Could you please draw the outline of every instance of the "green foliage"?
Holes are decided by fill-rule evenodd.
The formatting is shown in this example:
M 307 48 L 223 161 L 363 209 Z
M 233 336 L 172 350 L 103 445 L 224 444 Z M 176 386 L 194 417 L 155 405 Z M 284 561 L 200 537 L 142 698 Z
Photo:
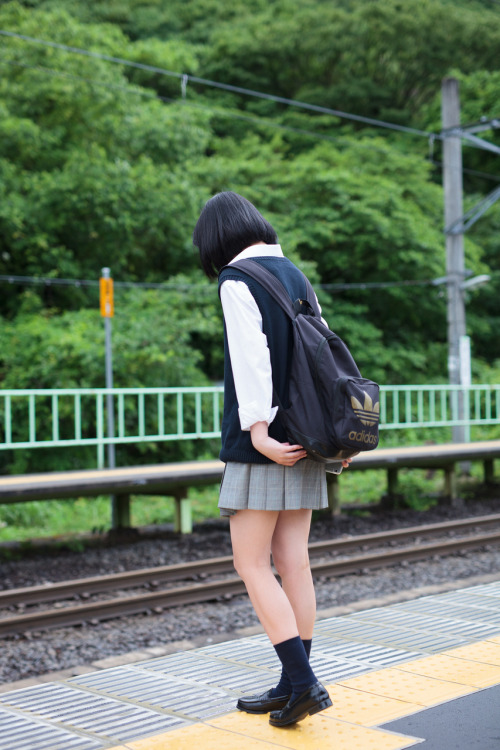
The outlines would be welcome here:
M 193 386 L 211 384 L 201 365 L 218 377 L 222 374 L 222 321 L 214 286 L 209 284 L 194 285 L 185 277 L 177 277 L 173 286 L 164 290 L 120 291 L 115 297 L 115 316 L 112 323 L 114 386 L 120 387 L 176 386 L 187 383 Z M 104 326 L 98 311 L 85 309 L 60 313 L 41 308 L 38 298 L 29 293 L 18 316 L 12 321 L 0 320 L 0 375 L 3 388 L 104 388 Z M 1 452 L 0 459 L 3 470 L 18 473 L 29 471 L 55 470 L 71 461 L 73 469 L 95 464 L 95 447 L 77 449 L 71 458 L 67 449 Z M 209 445 L 200 446 L 193 442 L 180 442 L 118 446 L 119 464 L 138 464 L 146 459 L 157 462 L 188 459 L 204 450 L 215 456 L 217 448 Z M 37 399 L 37 440 L 51 440 L 51 402 Z M 73 398 L 59 399 L 60 435 L 68 439 L 74 436 Z M 27 440 L 28 434 L 28 411 L 14 400 L 12 405 L 14 431 L 13 440 Z M 84 437 L 95 437 L 95 399 L 89 396 L 82 404 L 82 429 Z M 129 399 L 126 404 L 127 430 L 137 434 L 137 399 Z M 166 430 L 176 431 L 175 404 L 173 400 L 165 405 Z M 206 341 L 215 342 L 213 357 L 209 353 Z M 186 403 L 187 420 L 190 406 Z
M 483 265 L 479 266 L 469 255 L 466 263 L 467 269 L 474 275 L 478 273 L 490 273 L 491 279 L 487 285 L 469 291 L 466 298 L 468 331 L 472 338 L 475 370 L 482 372 L 486 382 L 493 382 L 480 361 L 493 363 L 500 358 L 500 344 L 496 336 L 492 337 L 491 332 L 498 329 L 500 318 L 498 300 L 500 293 L 500 266 L 498 250 L 498 237 L 500 229 L 500 203 L 497 202 L 488 209 L 467 233 L 466 251 L 471 249 L 471 242 L 481 248 Z M 500 75 L 499 71 L 479 70 L 467 74 L 455 69 L 452 74 L 459 80 L 460 90 L 462 123 L 478 123 L 483 118 L 490 119 L 498 115 L 498 104 L 500 89 Z M 473 147 L 464 142 L 463 157 L 465 170 L 464 181 L 466 192 L 464 211 L 477 207 L 485 196 L 497 187 L 500 181 L 498 155 L 491 152 Z M 436 131 L 440 125 L 440 96 L 436 96 L 420 113 L 422 126 Z M 500 142 L 498 129 L 479 132 L 477 136 L 498 146 Z M 436 143 L 434 158 L 439 162 L 441 158 L 441 147 Z
M 2 35 L 0 90 L 0 275 L 97 280 L 101 267 L 110 267 L 116 281 L 166 282 L 168 290 L 125 292 L 116 286 L 116 316 L 113 322 L 116 385 L 195 385 L 220 379 L 222 371 L 221 314 L 215 288 L 204 283 L 190 235 L 204 201 L 217 190 L 235 189 L 254 201 L 276 228 L 285 251 L 315 282 L 326 320 L 351 346 L 363 372 L 384 384 L 446 380 L 446 302 L 442 288 L 429 285 L 430 280 L 445 275 L 440 142 L 435 140 L 430 160 L 427 140 L 347 120 L 184 80 L 186 74 L 440 133 L 440 79 L 451 74 L 460 79 L 464 123 L 498 115 L 500 80 L 497 63 L 500 35 L 497 10 L 486 1 L 418 0 L 304 0 L 233 0 L 96 0 L 29 0 L 0 3 L 0 29 L 113 57 L 115 62 Z M 103 386 L 103 334 L 94 287 L 3 283 L 0 298 L 0 387 Z M 469 294 L 467 312 L 473 347 L 475 377 L 489 381 L 498 377 L 498 242 L 500 204 L 496 204 L 471 229 L 466 242 L 467 267 L 473 274 L 492 273 L 491 283 Z M 471 208 L 496 185 L 475 173 L 498 174 L 498 155 L 464 146 L 466 205 Z M 120 449 L 120 460 L 132 462 L 194 456 L 201 446 L 144 446 Z M 3 468 L 57 466 L 61 452 L 49 457 L 6 457 Z M 389 288 L 369 288 L 380 281 L 397 285 Z M 94 460 L 91 450 L 75 462 Z M 331 288 L 355 283 L 367 288 Z M 481 134 L 498 144 L 497 133 Z
M 351 345 L 363 370 L 382 382 L 391 383 L 429 380 L 438 377 L 446 367 L 446 309 L 438 290 L 430 285 L 430 280 L 443 274 L 445 263 L 440 211 L 441 196 L 439 188 L 429 180 L 429 167 L 419 157 L 402 154 L 398 149 L 391 149 L 380 139 L 345 139 L 342 149 L 322 143 L 290 160 L 282 156 L 277 135 L 271 144 L 262 145 L 256 137 L 240 142 L 226 140 L 212 159 L 212 192 L 223 189 L 225 182 L 244 192 L 259 205 L 278 230 L 280 238 L 289 255 L 301 265 L 314 264 L 316 275 L 327 288 L 319 294 L 328 323 Z M 397 287 L 390 289 L 328 291 L 328 284 L 371 283 L 382 280 L 387 282 L 422 281 L 422 287 Z M 468 252 L 471 268 L 481 269 L 479 247 L 470 242 Z M 237 159 L 242 152 L 248 154 L 243 167 Z
M 206 59 L 207 77 L 292 98 L 301 99 L 355 113 L 405 121 L 439 88 L 441 78 L 456 66 L 457 49 L 460 49 L 460 67 L 465 73 L 478 69 L 496 70 L 496 51 L 500 38 L 497 14 L 493 11 L 470 10 L 434 0 L 355 0 L 333 4 L 325 0 L 297 4 L 292 0 L 269 3 L 261 13 L 250 12 L 210 28 Z
M 50 509 L 46 503 L 36 502 L 28 502 L 26 503 L 17 503 L 4 505 L 0 506 L 0 521 L 3 528 L 9 527 L 42 528 L 45 524 L 50 516 Z
M 72 500 L 57 500 L 0 505 L 0 541 L 21 541 L 39 538 L 71 536 L 78 534 L 104 533 L 109 530 L 111 523 L 111 508 L 109 496 L 100 496 L 95 498 L 79 498 Z M 131 501 L 131 522 L 133 527 L 138 527 L 156 524 L 172 524 L 174 520 L 174 501 L 171 497 L 149 496 L 136 496 Z M 195 523 L 216 517 L 218 513 L 217 506 L 218 494 L 215 487 L 189 488 L 188 496 L 191 502 L 192 516 Z M 68 542 L 64 545 L 74 548 L 78 541 Z
M 194 286 L 184 278 L 177 278 L 177 287 L 158 290 L 119 291 L 115 300 L 115 316 L 113 320 L 113 356 L 115 372 L 114 382 L 117 387 L 154 386 L 175 386 L 185 377 L 191 385 L 203 385 L 209 383 L 200 369 L 201 353 L 190 344 L 193 335 L 221 338 L 221 322 L 213 286 L 206 284 Z M 0 356 L 3 388 L 84 388 L 103 387 L 104 330 L 99 311 L 86 309 L 57 314 L 50 310 L 36 309 L 39 304 L 29 294 L 24 307 L 14 321 L 0 321 Z M 195 299 L 207 301 L 205 308 L 194 304 Z M 191 307 L 186 309 L 181 302 L 191 302 Z
M 24 258 L 26 273 L 43 276 L 56 267 L 64 278 L 95 277 L 100 267 L 109 266 L 117 278 L 138 279 L 163 278 L 195 265 L 194 249 L 187 239 L 194 219 L 194 197 L 168 166 L 155 166 L 149 157 L 140 157 L 134 165 L 124 159 L 107 159 L 101 150 L 91 147 L 84 161 L 76 152 L 70 156 L 61 170 L 43 173 L 31 178 L 26 188 L 26 199 L 30 204 L 17 240 L 12 243 L 13 252 L 7 272 Z M 45 252 L 40 258 L 40 249 L 51 248 L 56 258 Z M 78 256 L 71 250 L 78 247 Z
M 0 127 L 0 167 L 1 181 L 0 234 L 4 248 L 0 259 L 0 273 L 95 278 L 102 266 L 110 266 L 116 277 L 159 281 L 184 270 L 197 268 L 197 259 L 189 238 L 203 197 L 198 188 L 187 179 L 190 163 L 206 151 L 208 133 L 205 113 L 184 109 L 182 104 L 167 106 L 155 99 L 155 94 L 143 88 L 130 87 L 121 66 L 43 46 L 29 45 L 16 39 L 6 39 L 4 52 L 9 64 L 0 81 L 2 105 Z M 78 24 L 62 11 L 28 12 L 15 3 L 6 5 L 0 14 L 0 23 L 28 34 L 73 44 L 75 36 L 83 47 L 99 49 L 101 53 L 126 55 L 127 41 L 115 27 Z M 158 62 L 186 60 L 185 44 L 170 44 L 162 57 L 158 51 Z M 71 295 L 53 292 L 45 302 L 71 308 Z M 12 291 L 3 297 L 3 311 L 12 315 L 16 302 Z M 145 53 L 140 46 L 135 51 L 138 61 Z M 82 306 L 82 298 L 77 296 L 75 306 Z

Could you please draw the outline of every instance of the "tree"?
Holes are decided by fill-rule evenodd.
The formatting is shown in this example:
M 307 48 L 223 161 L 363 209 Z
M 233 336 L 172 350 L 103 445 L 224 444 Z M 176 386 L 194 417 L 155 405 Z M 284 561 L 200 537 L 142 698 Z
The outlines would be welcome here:
M 0 82 L 2 105 L 0 124 L 0 163 L 2 203 L 0 207 L 0 274 L 95 278 L 102 266 L 111 266 L 117 278 L 161 281 L 171 275 L 197 267 L 197 259 L 189 239 L 203 194 L 188 178 L 190 162 L 203 156 L 210 135 L 205 112 L 159 102 L 149 90 L 128 84 L 121 66 L 11 39 L 6 43 L 12 64 Z M 1 25 L 13 25 L 24 33 L 56 38 L 65 43 L 78 38 L 82 46 L 97 47 L 104 52 L 113 52 L 127 42 L 116 28 L 80 25 L 62 12 L 27 12 L 15 4 L 9 4 L 0 11 Z M 86 303 L 80 294 L 69 295 L 53 287 L 44 297 L 49 306 L 76 307 Z M 12 315 L 17 306 L 15 288 L 10 286 L 2 301 L 2 312 Z
M 119 387 L 166 387 L 187 384 L 193 387 L 212 383 L 201 369 L 205 363 L 199 347 L 193 345 L 193 339 L 210 340 L 219 359 L 211 364 L 218 376 L 222 371 L 222 321 L 215 286 L 205 282 L 194 282 L 188 276 L 178 276 L 163 290 L 115 290 L 115 316 L 112 323 L 114 386 Z M 99 388 L 105 386 L 104 367 L 104 327 L 97 308 L 57 313 L 43 308 L 38 297 L 29 292 L 24 295 L 22 307 L 14 321 L 0 320 L 0 381 L 2 389 L 21 388 Z M 194 444 L 178 441 L 170 443 L 146 444 L 119 447 L 120 462 L 127 465 L 146 460 L 150 462 L 193 458 L 199 449 Z M 59 469 L 65 448 L 57 451 L 14 451 L 2 455 L 3 469 L 13 472 Z M 14 441 L 26 440 L 29 432 L 26 404 L 12 399 Z M 51 405 L 48 399 L 37 401 L 37 440 L 51 440 Z M 70 439 L 74 434 L 72 396 L 59 399 L 60 435 Z M 95 435 L 95 399 L 89 396 L 82 404 L 82 429 L 84 437 Z M 137 434 L 137 399 L 129 398 L 126 403 L 126 428 L 130 434 Z M 176 400 L 165 401 L 165 432 L 177 432 Z M 74 467 L 84 466 L 95 461 L 94 447 L 74 452 Z M 190 405 L 186 406 L 188 418 Z
M 279 145 L 282 135 L 276 134 L 273 141 L 264 146 L 258 137 L 250 137 L 245 141 L 223 142 L 211 160 L 211 193 L 229 186 L 248 196 L 276 227 L 286 253 L 307 272 L 315 283 L 325 285 L 320 300 L 329 323 L 351 346 L 363 369 L 382 382 L 415 382 L 440 377 L 446 370 L 446 317 L 445 300 L 430 281 L 445 274 L 445 254 L 442 230 L 442 191 L 429 180 L 430 167 L 419 154 L 409 156 L 381 138 L 344 139 L 340 145 L 322 143 L 292 159 L 287 159 Z M 383 289 L 347 289 L 329 292 L 328 285 L 381 283 L 394 285 Z M 470 242 L 467 249 L 469 266 L 482 272 L 480 247 Z M 415 282 L 417 286 L 397 286 L 404 281 Z
M 492 10 L 474 10 L 434 0 L 358 0 L 337 4 L 319 0 L 298 5 L 292 0 L 282 0 L 268 5 L 263 12 L 241 17 L 238 24 L 232 19 L 211 30 L 205 58 L 206 77 L 225 82 L 363 115 L 407 122 L 433 97 L 442 77 L 457 66 L 456 50 L 460 48 L 460 69 L 468 73 L 478 70 L 497 70 L 496 53 L 500 40 L 497 14 Z M 255 105 L 246 97 L 241 100 L 241 106 L 253 109 Z
M 189 82 L 182 100 L 181 75 L 186 73 L 413 125 L 439 133 L 440 78 L 455 67 L 457 39 L 461 44 L 460 68 L 467 101 L 463 111 L 475 119 L 498 100 L 499 75 L 494 69 L 499 31 L 481 0 L 468 7 L 445 0 L 341 0 L 333 5 L 325 0 L 228 3 L 211 0 L 174 0 L 166 6 L 158 0 L 89 3 L 29 0 L 0 4 L 0 26 L 25 34 L 173 71 L 173 76 L 14 39 L 4 39 L 6 54 L 0 86 L 0 274 L 96 279 L 102 266 L 110 266 L 116 281 L 164 281 L 183 273 L 189 280 L 200 279 L 199 262 L 191 243 L 191 231 L 204 201 L 217 190 L 235 189 L 253 200 L 278 229 L 286 251 L 317 283 L 326 319 L 346 338 L 370 376 L 383 382 L 408 382 L 446 377 L 445 298 L 429 281 L 445 274 L 440 175 L 429 162 L 426 140 Z M 32 287 L 51 323 L 91 306 L 87 289 L 52 286 Z M 476 274 L 495 268 L 495 216 L 467 241 L 467 266 Z M 221 376 L 216 330 L 191 327 L 190 342 L 197 350 L 196 367 L 211 379 Z M 1 312 L 12 320 L 25 302 L 20 285 L 5 285 Z M 480 332 L 480 353 L 490 362 L 488 336 L 476 297 L 471 300 L 471 327 Z M 179 320 L 191 318 L 187 296 L 175 296 Z M 135 357 L 121 363 L 132 380 L 142 355 L 135 349 Z M 472 167 L 495 170 L 494 163 L 475 153 Z M 494 298 L 486 291 L 489 320 L 495 321 Z M 473 182 L 476 200 L 485 189 L 484 183 Z M 391 285 L 375 289 L 348 286 L 382 283 Z M 151 373 L 164 373 L 148 360 Z M 59 368 L 71 381 L 71 369 Z M 348 287 L 331 291 L 338 282 Z

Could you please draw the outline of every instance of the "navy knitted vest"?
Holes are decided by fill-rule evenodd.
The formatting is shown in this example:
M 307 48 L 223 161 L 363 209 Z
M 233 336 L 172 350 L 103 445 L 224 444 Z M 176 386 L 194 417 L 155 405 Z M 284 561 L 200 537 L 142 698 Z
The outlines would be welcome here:
M 263 331 L 267 338 L 270 355 L 274 386 L 283 405 L 288 405 L 288 374 L 292 348 L 291 322 L 279 305 L 259 283 L 235 267 L 230 267 L 223 270 L 219 276 L 219 290 L 222 282 L 231 279 L 242 281 L 246 283 L 257 304 L 261 314 L 263 323 Z M 251 443 L 250 432 L 241 430 L 238 412 L 238 405 L 230 360 L 226 330 L 224 325 L 224 409 L 222 425 L 222 448 L 220 454 L 220 460 L 226 463 L 230 461 L 249 463 L 272 463 L 272 461 L 256 450 Z M 260 256 L 251 259 L 258 262 L 280 279 L 293 300 L 305 296 L 305 285 L 303 273 L 288 259 L 284 257 Z M 269 435 L 280 442 L 287 442 L 287 437 L 278 415 L 269 426 Z

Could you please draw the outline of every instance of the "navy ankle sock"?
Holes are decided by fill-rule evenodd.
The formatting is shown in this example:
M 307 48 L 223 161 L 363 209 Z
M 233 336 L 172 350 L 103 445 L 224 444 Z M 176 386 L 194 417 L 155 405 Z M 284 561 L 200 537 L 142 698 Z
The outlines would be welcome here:
M 284 667 L 283 666 L 280 678 L 277 686 L 271 689 L 270 693 L 272 698 L 290 695 L 293 691 L 292 684 Z M 310 656 L 312 643 L 312 639 L 301 639 L 308 658 L 308 660 Z
M 307 640 L 302 639 L 302 641 L 308 658 L 309 660 L 312 646 L 312 639 L 305 639 Z
M 282 664 L 284 673 L 289 683 L 288 687 L 285 682 L 286 693 L 281 693 L 281 689 L 282 678 L 279 684 L 274 690 L 280 689 L 279 695 L 283 695 L 292 694 L 292 699 L 300 695 L 317 681 L 317 680 L 309 664 L 308 649 L 310 653 L 311 642 L 306 641 L 307 645 L 298 636 L 275 645 L 274 647 Z

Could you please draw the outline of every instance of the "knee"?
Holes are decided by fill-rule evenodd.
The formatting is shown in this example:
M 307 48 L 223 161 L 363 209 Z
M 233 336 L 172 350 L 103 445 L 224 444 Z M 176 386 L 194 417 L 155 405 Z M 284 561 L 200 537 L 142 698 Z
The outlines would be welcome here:
M 233 565 L 236 572 L 239 577 L 244 580 L 244 574 L 245 566 L 243 565 L 243 561 L 238 557 L 235 554 L 233 557 Z
M 305 571 L 309 571 L 310 567 L 308 555 L 307 554 L 300 554 L 300 552 L 288 552 L 284 553 L 280 551 L 273 551 L 273 564 L 281 579 L 283 579 L 300 576 Z
M 271 570 L 270 560 L 261 560 L 245 555 L 242 556 L 238 555 L 234 555 L 233 564 L 236 572 L 241 579 L 245 582 L 250 581 L 255 576 L 257 576 L 265 570 Z

